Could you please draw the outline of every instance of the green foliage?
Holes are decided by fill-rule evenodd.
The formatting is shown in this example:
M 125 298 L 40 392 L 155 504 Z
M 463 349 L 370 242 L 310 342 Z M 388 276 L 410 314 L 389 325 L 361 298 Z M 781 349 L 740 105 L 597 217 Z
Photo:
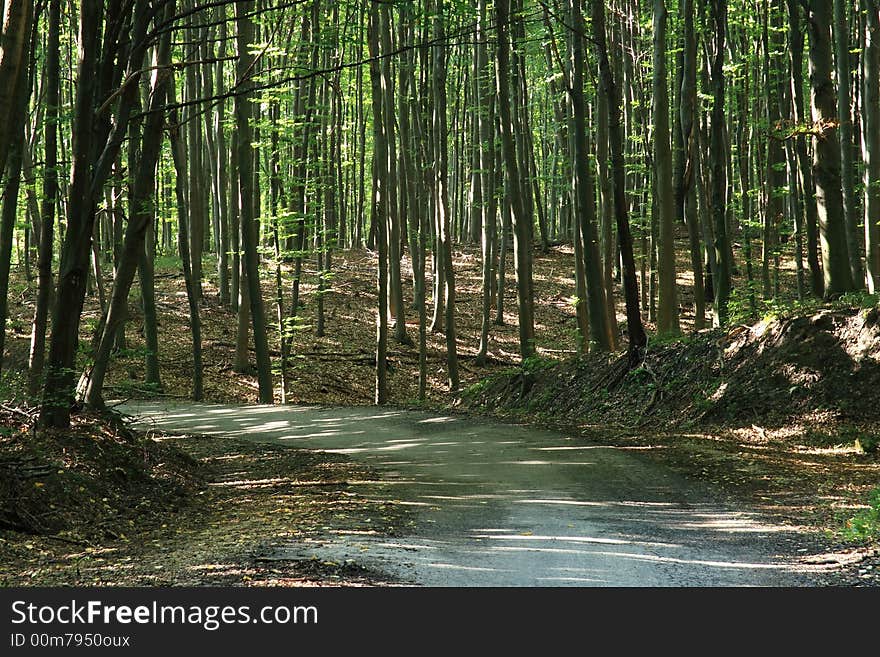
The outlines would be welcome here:
M 833 304 L 837 307 L 847 308 L 856 307 L 863 309 L 869 309 L 880 305 L 880 294 L 870 294 L 865 290 L 857 290 L 859 291 L 848 292 L 840 296 Z
M 845 538 L 856 541 L 870 541 L 880 539 L 880 486 L 872 490 L 867 501 L 868 506 L 846 520 L 842 533 Z
M 4 370 L 0 376 L 0 399 L 13 404 L 24 402 L 31 402 L 36 401 L 28 399 L 27 390 L 27 380 L 25 372 L 11 370 Z
M 554 367 L 557 363 L 555 359 L 544 357 L 537 355 L 533 355 L 523 359 L 521 366 L 523 373 L 532 374 Z
M 482 379 L 467 387 L 463 392 L 463 396 L 468 397 L 476 397 L 488 387 L 492 379 L 488 377 Z

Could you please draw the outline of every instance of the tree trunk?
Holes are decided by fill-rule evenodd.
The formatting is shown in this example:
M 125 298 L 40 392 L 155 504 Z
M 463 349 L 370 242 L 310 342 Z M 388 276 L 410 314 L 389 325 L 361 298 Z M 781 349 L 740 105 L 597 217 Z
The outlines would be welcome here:
M 13 117 L 17 114 L 16 106 L 19 101 L 18 82 L 23 71 L 27 71 L 27 46 L 30 36 L 30 28 L 33 18 L 33 0 L 5 0 L 4 7 L 0 52 L 0 172 L 5 172 L 10 143 L 19 137 L 15 134 Z
M 496 81 L 501 129 L 502 149 L 507 175 L 507 189 L 513 212 L 514 250 L 519 312 L 519 337 L 521 358 L 526 359 L 535 353 L 534 337 L 535 339 L 532 286 L 532 269 L 531 216 L 526 214 L 522 191 L 522 187 L 514 131 L 510 108 L 511 104 L 510 85 L 509 0 L 497 0 L 495 8 L 498 28 L 496 58 Z
M 117 34 L 118 43 L 105 43 L 105 53 L 101 53 L 99 33 L 104 12 L 103 1 L 82 3 L 80 13 L 79 54 L 72 134 L 72 169 L 64 245 L 62 251 L 49 354 L 39 424 L 47 427 L 68 428 L 74 393 L 74 375 L 81 314 L 84 301 L 95 218 L 96 201 L 127 132 L 129 116 L 137 101 L 138 82 L 143 69 L 149 8 L 148 0 L 138 0 L 124 8 L 133 13 L 129 22 L 124 14 L 106 16 L 108 23 L 130 24 L 131 34 Z M 96 111 L 101 87 L 107 80 L 106 70 L 113 70 L 118 55 L 118 75 L 127 81 L 115 101 L 114 122 L 108 122 Z
M 863 100 L 862 104 L 863 136 L 863 147 L 865 202 L 864 213 L 867 281 L 869 293 L 876 294 L 880 289 L 880 12 L 880 3 L 876 0 L 862 0 L 866 13 L 866 27 L 863 33 L 864 42 L 863 55 Z
M 839 121 L 839 135 L 841 171 L 841 184 L 844 214 L 844 226 L 849 256 L 849 263 L 854 289 L 863 289 L 865 277 L 861 261 L 861 247 L 859 238 L 856 194 L 855 189 L 855 161 L 853 145 L 854 126 L 851 108 L 850 34 L 846 16 L 848 11 L 852 11 L 849 0 L 833 0 L 833 33 L 834 37 L 837 89 L 837 113 Z
M 715 298 L 715 322 L 717 326 L 725 326 L 728 320 L 728 307 L 731 285 L 731 264 L 729 259 L 730 249 L 726 213 L 727 172 L 724 134 L 725 116 L 725 80 L 723 67 L 724 63 L 727 17 L 727 0 L 711 0 L 710 12 L 713 29 L 713 41 L 711 67 L 711 83 L 713 99 L 710 135 L 711 198 L 714 229 L 714 245 L 716 264 L 713 283 Z
M 445 311 L 445 332 L 447 352 L 447 364 L 450 392 L 454 394 L 458 392 L 460 383 L 459 378 L 457 356 L 457 341 L 455 321 L 455 275 L 452 254 L 451 220 L 448 193 L 448 172 L 446 78 L 446 67 L 444 11 L 444 0 L 438 0 L 434 19 L 433 78 L 434 115 L 433 119 L 435 158 L 436 202 L 439 229 L 438 240 L 442 245 L 443 269 L 443 291 Z
M 368 41 L 370 60 L 370 75 L 372 99 L 373 125 L 373 200 L 371 204 L 371 221 L 377 229 L 378 265 L 377 283 L 378 293 L 376 355 L 375 388 L 374 402 L 379 406 L 388 402 L 387 359 L 388 323 L 387 303 L 388 299 L 387 207 L 388 203 L 387 192 L 388 181 L 387 177 L 389 152 L 385 132 L 386 123 L 383 110 L 384 98 L 382 87 L 382 76 L 378 62 L 380 21 L 378 3 L 372 3 L 369 12 Z
M 836 97 L 832 75 L 831 20 L 832 6 L 827 0 L 809 0 L 808 29 L 810 40 L 810 61 L 811 101 L 815 135 L 813 139 L 813 174 L 815 181 L 824 277 L 824 294 L 826 298 L 834 298 L 854 289 L 854 285 L 847 243 L 841 179 L 841 156 Z
M 242 93 L 235 96 L 235 108 L 236 126 L 239 137 L 237 157 L 239 173 L 238 184 L 240 203 L 240 219 L 242 227 L 242 249 L 246 272 L 256 361 L 260 403 L 271 404 L 274 398 L 263 300 L 260 285 L 259 258 L 257 250 L 258 242 L 254 212 L 254 194 L 252 183 L 254 177 L 253 130 L 251 123 L 253 108 L 251 101 L 255 60 L 249 50 L 254 42 L 254 24 L 251 16 L 252 0 L 238 0 L 236 4 L 237 42 L 238 51 L 237 64 L 237 79 Z
M 672 161 L 666 57 L 667 11 L 663 0 L 654 0 L 654 66 L 653 97 L 654 129 L 653 133 L 654 153 L 654 171 L 659 230 L 658 274 L 659 278 L 659 300 L 657 320 L 657 331 L 661 334 L 676 334 L 680 333 L 675 259 L 674 196 L 672 173 Z
M 0 211 L 0 368 L 2 363 L 5 346 L 5 338 L 8 310 L 8 293 L 14 232 L 18 211 L 19 194 L 21 183 L 23 154 L 25 146 L 25 120 L 29 98 L 28 71 L 29 66 L 25 65 L 20 69 L 20 76 L 16 83 L 16 102 L 13 108 L 13 114 L 8 118 L 11 125 L 11 142 L 7 158 L 6 181 L 3 190 L 2 211 Z
M 580 0 L 571 0 L 570 7 L 573 29 L 570 35 L 571 69 L 572 75 L 570 93 L 572 105 L 572 118 L 569 128 L 573 143 L 575 191 L 578 219 L 575 223 L 575 244 L 582 247 L 583 266 L 586 288 L 586 299 L 578 297 L 578 304 L 586 303 L 588 307 L 590 335 L 583 335 L 581 339 L 588 339 L 593 348 L 603 352 L 611 350 L 612 340 L 605 298 L 605 290 L 600 257 L 598 235 L 595 218 L 595 192 L 590 165 L 583 89 L 584 85 L 584 56 L 582 36 L 585 30 Z
M 49 0 L 49 19 L 46 52 L 46 106 L 44 136 L 45 155 L 41 223 L 38 254 L 38 287 L 31 339 L 28 376 L 28 393 L 31 397 L 36 395 L 42 383 L 48 313 L 53 283 L 52 268 L 54 241 L 55 208 L 59 192 L 57 164 L 58 156 L 58 122 L 60 99 L 60 58 L 61 0 Z
M 626 310 L 629 346 L 628 351 L 629 364 L 635 365 L 641 357 L 647 344 L 647 339 L 639 309 L 639 293 L 626 198 L 624 143 L 621 125 L 621 98 L 609 60 L 606 39 L 604 2 L 592 2 L 591 7 L 591 27 L 595 52 L 598 60 L 600 93 L 606 96 L 608 104 L 609 145 L 613 186 L 615 220 L 617 225 L 619 249 L 622 263 L 622 273 Z

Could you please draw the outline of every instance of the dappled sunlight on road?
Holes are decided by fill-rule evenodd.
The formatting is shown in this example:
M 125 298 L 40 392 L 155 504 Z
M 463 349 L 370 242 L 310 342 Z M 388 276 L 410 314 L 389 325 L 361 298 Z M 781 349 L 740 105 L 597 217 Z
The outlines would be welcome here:
M 637 449 L 599 444 L 532 427 L 467 422 L 464 418 L 387 409 L 250 406 L 180 405 L 146 402 L 123 410 L 138 414 L 140 426 L 183 433 L 219 433 L 255 441 L 267 441 L 347 455 L 380 469 L 378 481 L 345 482 L 363 495 L 411 509 L 417 521 L 411 535 L 390 538 L 368 533 L 328 530 L 327 536 L 293 542 L 266 536 L 266 560 L 317 559 L 364 564 L 406 581 L 430 585 L 473 586 L 481 585 L 626 586 L 711 585 L 803 585 L 808 566 L 782 554 L 793 552 L 777 541 L 791 530 L 763 522 L 757 515 L 717 503 L 705 490 L 640 457 Z M 262 486 L 273 482 L 223 482 L 229 486 Z

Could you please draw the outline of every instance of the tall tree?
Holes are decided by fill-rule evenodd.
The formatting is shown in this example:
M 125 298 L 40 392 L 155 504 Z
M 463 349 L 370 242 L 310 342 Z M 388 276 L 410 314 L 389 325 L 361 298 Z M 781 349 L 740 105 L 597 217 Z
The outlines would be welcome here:
M 129 294 L 135 274 L 143 259 L 147 232 L 155 217 L 155 200 L 156 172 L 161 148 L 164 119 L 163 113 L 170 76 L 171 33 L 165 31 L 152 66 L 152 79 L 148 112 L 143 131 L 141 151 L 132 187 L 131 210 L 111 294 L 111 298 L 91 369 L 85 373 L 82 381 L 84 402 L 92 408 L 103 408 L 102 389 L 111 354 L 121 323 L 125 320 Z M 166 11 L 173 12 L 174 4 L 172 0 L 166 7 Z
M 824 279 L 819 260 L 818 217 L 817 203 L 811 163 L 805 139 L 796 139 L 795 149 L 798 166 L 798 178 L 800 195 L 804 202 L 805 223 L 807 242 L 807 259 L 810 272 L 810 282 L 813 295 L 821 298 L 824 293 Z M 792 101 L 794 106 L 794 119 L 798 125 L 806 125 L 808 119 L 804 93 L 803 64 L 804 35 L 801 25 L 801 0 L 787 0 L 789 27 L 789 41 Z
M 38 288 L 33 321 L 29 359 L 28 392 L 32 397 L 37 394 L 42 382 L 48 314 L 52 288 L 52 267 L 54 240 L 55 209 L 59 192 L 58 177 L 58 133 L 60 94 L 60 60 L 61 0 L 50 0 L 49 5 L 46 53 L 46 108 L 45 117 L 43 194 L 41 212 L 41 224 L 38 252 Z
M 387 194 L 389 163 L 388 145 L 385 133 L 387 125 L 384 116 L 384 96 L 382 88 L 382 76 L 379 63 L 380 49 L 380 13 L 378 3 L 373 1 L 370 6 L 367 38 L 370 57 L 370 73 L 373 127 L 373 197 L 371 205 L 371 221 L 378 231 L 377 245 L 378 253 L 378 273 L 377 278 L 378 296 L 376 352 L 375 389 L 374 401 L 378 406 L 387 403 L 389 394 L 388 387 L 387 347 L 388 335 L 388 288 L 387 213 L 388 199 Z
M 27 46 L 33 14 L 33 0 L 5 0 L 3 7 L 2 28 L 0 47 L 0 172 L 5 171 L 9 145 L 15 137 L 13 133 L 15 106 L 19 96 L 16 92 L 21 73 L 27 68 Z
M 864 41 L 863 48 L 862 143 L 864 166 L 864 210 L 866 263 L 868 291 L 876 294 L 880 289 L 880 4 L 875 0 L 863 0 L 862 4 L 865 12 L 866 25 L 863 35 Z
M 148 0 L 136 0 L 130 4 L 111 3 L 105 16 L 104 0 L 81 3 L 79 24 L 77 78 L 72 129 L 72 174 L 68 190 L 67 223 L 62 250 L 57 292 L 53 313 L 51 337 L 40 417 L 42 426 L 66 428 L 69 424 L 74 392 L 74 378 L 80 323 L 87 283 L 95 221 L 97 200 L 126 135 L 131 112 L 138 101 L 139 82 L 148 41 L 146 37 L 150 7 Z M 123 82 L 118 91 L 112 89 L 114 81 Z M 106 26 L 105 39 L 101 39 L 101 24 Z M 129 32 L 119 26 L 129 26 Z
M 659 301 L 657 319 L 657 330 L 663 334 L 675 334 L 680 333 L 675 258 L 674 198 L 667 70 L 667 50 L 666 46 L 668 14 L 664 0 L 654 0 L 653 28 L 654 32 L 653 112 L 654 116 L 653 142 L 654 148 L 654 176 L 659 228 L 659 253 L 658 257 L 659 281 Z
M 854 289 L 854 285 L 847 242 L 841 178 L 841 157 L 838 114 L 833 74 L 833 62 L 831 38 L 832 6 L 827 0 L 809 0 L 808 29 L 810 40 L 810 65 L 811 99 L 813 122 L 813 174 L 815 181 L 824 277 L 824 293 L 826 298 L 833 298 Z
M 253 6 L 252 0 L 237 0 L 235 7 L 237 30 L 236 40 L 238 49 L 236 71 L 238 84 L 241 91 L 235 96 L 235 114 L 238 137 L 238 190 L 240 201 L 240 218 L 242 229 L 242 248 L 246 271 L 256 360 L 260 403 L 272 404 L 274 396 L 269 355 L 265 313 L 260 281 L 257 223 L 254 215 L 253 178 L 254 174 L 253 135 L 252 119 L 253 111 L 252 94 L 255 58 L 250 49 L 255 42 L 254 25 L 251 13 Z
M 434 102 L 433 125 L 433 141 L 435 149 L 435 210 L 438 214 L 438 241 L 442 243 L 443 271 L 443 290 L 445 313 L 445 332 L 447 352 L 447 370 L 450 392 L 457 393 L 460 384 L 458 368 L 457 339 L 455 320 L 455 304 L 456 292 L 452 253 L 451 219 L 448 192 L 448 156 L 447 137 L 446 66 L 444 0 L 437 0 L 433 22 L 434 45 L 433 50 L 433 82 L 432 93 Z
M 605 7 L 603 2 L 591 2 L 591 10 L 593 43 L 598 63 L 600 92 L 606 96 L 608 106 L 609 146 L 613 187 L 615 220 L 617 226 L 619 251 L 621 260 L 629 345 L 628 350 L 629 363 L 634 366 L 641 358 L 648 342 L 639 308 L 639 294 L 626 194 L 626 172 L 624 154 L 624 142 L 621 121 L 621 94 L 609 59 L 606 34 Z
M 725 78 L 724 71 L 725 45 L 727 25 L 727 0 L 710 0 L 710 12 L 713 34 L 711 69 L 712 103 L 710 145 L 710 162 L 712 182 L 712 222 L 714 226 L 714 245 L 716 264 L 714 275 L 715 309 L 715 320 L 717 325 L 725 326 L 728 319 L 728 307 L 731 285 L 731 265 L 729 257 L 730 249 L 726 216 L 727 160 L 725 153 Z
M 510 200 L 513 216 L 514 249 L 519 315 L 519 332 L 520 354 L 524 360 L 535 353 L 534 337 L 535 338 L 532 279 L 532 218 L 527 212 L 522 192 L 523 188 L 516 146 L 515 127 L 511 116 L 510 69 L 510 0 L 496 0 L 495 7 L 497 27 L 496 64 L 496 84 L 503 156 L 506 175 L 506 193 Z
M 693 287 L 694 303 L 694 329 L 699 330 L 705 327 L 705 297 L 702 246 L 700 239 L 700 217 L 697 211 L 697 180 L 702 174 L 699 164 L 698 133 L 699 127 L 696 123 L 697 44 L 694 26 L 694 0 L 683 0 L 681 6 L 683 25 L 682 71 L 680 97 L 680 121 L 682 137 L 684 166 L 680 193 L 683 205 L 684 217 L 688 232 L 690 257 L 694 281 Z
M 857 204 L 855 185 L 854 128 L 851 106 L 851 63 L 850 31 L 846 15 L 851 11 L 850 0 L 833 0 L 833 30 L 835 49 L 835 70 L 837 85 L 837 110 L 839 125 L 839 141 L 841 153 L 841 188 L 843 197 L 844 225 L 849 256 L 849 264 L 854 287 L 862 288 L 864 284 L 864 272 L 861 262 L 861 250 L 858 229 Z
M 584 95 L 584 54 L 583 45 L 584 23 L 580 0 L 571 0 L 570 6 L 572 29 L 570 34 L 571 70 L 571 83 L 569 91 L 572 104 L 572 120 L 569 131 L 573 138 L 575 183 L 578 219 L 575 223 L 575 245 L 581 244 L 587 296 L 586 300 L 589 312 L 590 341 L 598 351 L 607 351 L 611 349 L 612 339 L 605 298 L 605 290 L 599 251 L 598 235 L 595 219 L 595 195 L 588 149 Z M 578 303 L 585 303 L 579 297 Z

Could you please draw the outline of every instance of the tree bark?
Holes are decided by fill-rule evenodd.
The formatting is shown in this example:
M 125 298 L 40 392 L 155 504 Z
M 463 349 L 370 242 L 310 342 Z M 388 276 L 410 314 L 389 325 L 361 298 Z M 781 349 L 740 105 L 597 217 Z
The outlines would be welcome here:
M 659 334 L 676 334 L 680 333 L 675 259 L 674 196 L 672 173 L 672 157 L 666 57 L 667 13 L 664 0 L 654 0 L 654 64 L 653 99 L 654 129 L 653 133 L 654 153 L 654 171 L 659 230 L 658 274 L 659 280 L 659 298 L 657 320 L 657 329 Z
M 808 29 L 810 40 L 810 64 L 811 100 L 813 119 L 813 174 L 815 182 L 824 278 L 824 294 L 826 298 L 834 298 L 854 289 L 854 285 L 847 242 L 841 178 L 841 156 L 836 97 L 832 75 L 831 20 L 832 6 L 827 0 L 809 0 Z
M 535 353 L 535 337 L 532 286 L 532 263 L 531 216 L 526 214 L 514 132 L 515 128 L 511 118 L 510 71 L 510 46 L 509 35 L 510 23 L 509 0 L 497 0 L 495 9 L 497 22 L 496 81 L 499 114 L 501 126 L 502 149 L 507 176 L 507 193 L 510 199 L 513 215 L 514 250 L 519 312 L 519 340 L 521 358 L 526 359 Z
M 32 328 L 28 376 L 28 393 L 31 397 L 36 395 L 42 383 L 48 315 L 53 282 L 52 269 L 54 238 L 55 209 L 59 192 L 57 163 L 58 157 L 58 123 L 60 99 L 60 58 L 61 0 L 49 0 L 49 19 L 46 52 L 46 104 L 44 136 L 44 173 L 41 215 L 41 226 L 38 251 L 38 287 Z
M 610 64 L 606 38 L 604 2 L 591 2 L 591 10 L 593 43 L 598 62 L 600 92 L 606 96 L 608 103 L 608 128 L 614 201 L 614 211 L 618 234 L 618 241 L 621 260 L 629 345 L 628 358 L 630 365 L 635 365 L 642 356 L 647 343 L 647 338 L 641 318 L 639 307 L 639 293 L 626 198 L 626 173 L 624 157 L 624 144 L 621 122 L 621 96 Z
M 837 84 L 837 111 L 839 122 L 839 135 L 841 171 L 841 184 L 844 214 L 844 226 L 849 256 L 849 263 L 854 289 L 863 289 L 865 277 L 861 259 L 861 247 L 859 238 L 856 194 L 855 187 L 854 127 L 851 106 L 851 98 L 850 35 L 847 20 L 847 12 L 852 11 L 849 0 L 833 0 L 833 31 L 835 47 L 835 68 Z
M 238 182 L 242 231 L 242 248 L 246 271 L 256 361 L 260 403 L 267 404 L 273 403 L 274 396 L 269 355 L 264 304 L 260 284 L 259 258 L 257 250 L 258 242 L 254 212 L 254 195 L 252 183 L 254 177 L 253 130 L 251 123 L 253 113 L 252 94 L 255 58 L 249 50 L 254 42 L 254 23 L 250 14 L 253 4 L 252 0 L 238 0 L 236 4 L 237 42 L 237 80 L 243 92 L 235 96 L 235 108 L 236 126 L 239 137 L 237 157 L 239 173 Z
M 880 12 L 880 4 L 875 0 L 862 0 L 866 14 L 866 27 L 863 33 L 864 42 L 863 55 L 863 107 L 862 112 L 863 128 L 862 132 L 863 148 L 865 199 L 864 215 L 865 227 L 865 244 L 868 291 L 875 295 L 880 289 Z

